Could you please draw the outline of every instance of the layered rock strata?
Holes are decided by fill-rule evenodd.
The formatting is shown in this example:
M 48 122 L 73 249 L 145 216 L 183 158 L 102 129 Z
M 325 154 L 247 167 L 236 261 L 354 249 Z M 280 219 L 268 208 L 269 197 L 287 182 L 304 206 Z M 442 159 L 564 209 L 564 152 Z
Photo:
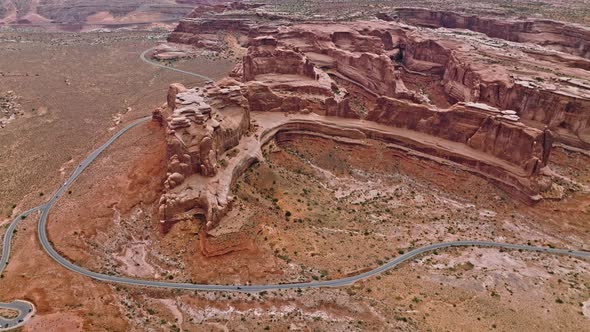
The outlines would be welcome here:
M 538 49 L 503 43 L 496 40 L 487 39 L 475 34 L 462 36 L 471 43 L 461 43 L 450 38 L 454 35 L 449 32 L 429 32 L 422 33 L 422 37 L 416 39 L 408 38 L 403 48 L 404 55 L 402 66 L 409 76 L 427 73 L 430 78 L 437 79 L 442 84 L 447 98 L 453 102 L 463 101 L 485 103 L 501 109 L 514 110 L 529 125 L 542 129 L 546 126 L 555 131 L 558 140 L 567 144 L 588 149 L 590 145 L 590 72 L 576 68 L 565 68 L 547 58 L 540 59 L 536 57 Z M 513 66 L 502 65 L 509 59 L 500 53 L 508 46 L 513 46 L 508 54 L 518 59 Z M 474 44 L 478 46 L 476 54 L 472 52 Z M 437 35 L 439 40 L 433 41 Z M 424 41 L 424 36 L 430 38 Z
M 528 19 L 511 19 L 492 17 L 483 17 L 479 15 L 470 15 L 446 11 L 433 10 L 422 8 L 397 8 L 393 14 L 399 19 L 410 24 L 435 28 L 440 27 L 458 29 L 465 29 L 483 33 L 491 37 L 504 39 L 509 41 L 538 44 L 549 48 L 585 58 L 590 60 L 590 29 L 583 26 L 548 20 Z
M 490 38 L 475 32 L 417 28 L 393 22 L 357 22 L 351 23 L 272 25 L 233 15 L 217 22 L 217 29 L 249 36 L 242 46 L 248 48 L 242 61 L 226 79 L 199 89 L 188 89 L 179 85 L 170 86 L 167 105 L 153 116 L 168 128 L 168 177 L 160 205 L 160 218 L 166 222 L 187 218 L 203 218 L 209 230 L 214 228 L 231 207 L 231 188 L 237 177 L 254 162 L 262 158 L 261 147 L 271 139 L 294 139 L 302 135 L 315 135 L 349 144 L 372 144 L 375 140 L 385 143 L 389 148 L 472 172 L 498 185 L 514 197 L 529 203 L 538 201 L 551 185 L 551 179 L 541 171 L 547 164 L 554 139 L 585 149 L 590 145 L 590 73 L 584 69 L 585 58 L 535 45 L 527 45 Z M 195 45 L 191 35 L 198 39 L 213 28 L 199 17 L 183 21 L 172 38 Z M 558 59 L 571 59 L 564 68 Z
M 219 31 L 230 31 L 254 38 L 261 36 L 273 36 L 277 41 L 277 46 L 304 54 L 311 64 L 329 75 L 343 87 L 352 87 L 365 95 L 372 105 L 380 95 L 424 104 L 444 100 L 451 104 L 458 102 L 474 102 L 485 103 L 500 109 L 513 110 L 529 125 L 543 130 L 546 125 L 554 132 L 557 141 L 583 149 L 590 149 L 590 61 L 574 52 L 567 53 L 542 43 L 520 43 L 490 38 L 476 32 L 418 28 L 394 22 L 365 22 L 285 25 L 258 21 L 255 14 L 226 14 L 222 12 L 195 19 L 187 19 L 180 24 L 176 32 L 198 37 L 206 35 L 210 25 L 201 21 L 219 19 Z M 356 111 L 346 108 L 337 114 L 353 117 L 364 117 L 367 110 Z M 432 85 L 438 81 L 444 88 L 435 92 L 423 91 L 415 86 Z M 577 39 L 580 45 L 587 44 L 590 37 L 580 31 Z M 559 23 L 564 31 L 588 29 Z M 562 35 L 556 31 L 551 37 L 555 39 Z M 428 16 L 420 11 L 415 17 Z M 433 12 L 433 21 L 440 15 Z M 470 20 L 457 18 L 458 23 Z M 226 21 L 237 20 L 242 23 L 230 23 Z M 531 35 L 538 35 L 533 28 Z M 509 40 L 521 40 L 517 38 L 505 38 Z M 415 14 L 399 15 L 409 17 Z M 564 40 L 570 38 L 563 34 Z
M 461 143 L 476 150 L 481 151 L 511 163 L 524 170 L 527 176 L 533 176 L 539 174 L 539 170 L 547 164 L 550 150 L 553 142 L 552 133 L 548 130 L 543 131 L 523 125 L 514 111 L 502 111 L 484 104 L 470 103 L 459 103 L 448 109 L 438 109 L 421 105 L 381 96 L 374 111 L 370 113 L 368 119 L 380 123 L 395 127 L 408 129 L 455 142 Z
M 242 137 L 249 132 L 250 124 L 250 115 L 246 99 L 242 95 L 240 85 L 229 80 L 218 85 L 211 83 L 202 88 L 187 89 L 178 83 L 170 86 L 166 105 L 154 113 L 154 119 L 164 122 L 167 132 L 167 178 L 164 184 L 165 191 L 159 202 L 159 214 L 162 221 L 173 221 L 185 218 L 199 216 L 206 220 L 218 220 L 229 208 L 231 201 L 226 193 L 222 196 L 213 183 L 218 183 L 217 176 L 221 167 L 222 156 L 229 150 L 238 145 Z

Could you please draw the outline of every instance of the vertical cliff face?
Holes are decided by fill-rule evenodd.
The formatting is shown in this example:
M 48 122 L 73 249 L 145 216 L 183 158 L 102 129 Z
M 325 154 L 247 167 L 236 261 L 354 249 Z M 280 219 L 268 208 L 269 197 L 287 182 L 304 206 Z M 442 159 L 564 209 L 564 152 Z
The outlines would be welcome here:
M 590 148 L 590 86 L 588 82 L 587 62 L 584 58 L 589 58 L 590 32 L 588 28 L 551 21 L 523 20 L 510 20 L 469 16 L 454 13 L 415 9 L 398 9 L 399 17 L 406 22 L 422 26 L 466 29 L 483 33 L 489 36 L 522 43 L 531 43 L 575 55 L 573 57 L 526 45 L 504 44 L 491 40 L 466 52 L 465 45 L 442 41 L 425 40 L 423 35 L 416 36 L 411 34 L 406 40 L 403 63 L 409 70 L 436 75 L 441 75 L 445 93 L 454 101 L 482 102 L 502 109 L 515 110 L 523 120 L 539 128 L 545 125 L 554 130 L 557 140 L 576 147 Z M 567 67 L 569 76 L 560 76 L 550 73 L 559 72 L 564 63 Z M 517 50 L 510 60 L 499 55 L 504 50 L 511 53 L 516 46 Z M 515 62 L 512 67 L 498 63 Z
M 483 33 L 491 37 L 522 43 L 535 43 L 553 49 L 585 58 L 590 59 L 590 29 L 585 27 L 547 20 L 511 20 L 489 17 L 472 16 L 458 13 L 417 8 L 397 8 L 396 13 L 401 20 L 410 24 L 436 28 L 440 27 L 458 29 L 466 29 Z
M 290 112 L 315 112 L 321 114 L 326 114 L 326 99 L 333 97 L 332 88 L 333 81 L 323 72 L 317 69 L 306 56 L 301 53 L 279 45 L 274 37 L 264 36 L 255 38 L 250 41 L 247 55 L 243 57 L 241 69 L 237 71 L 244 85 L 244 96 L 248 99 L 251 111 Z
M 277 40 L 271 37 L 259 37 L 252 40 L 247 54 L 243 59 L 242 79 L 246 82 L 255 80 L 258 75 L 270 74 L 289 75 L 297 75 L 316 80 L 317 76 L 315 72 L 314 67 L 307 58 L 292 50 L 277 47 Z
M 410 70 L 426 74 L 437 76 L 441 76 L 445 73 L 446 67 L 450 63 L 451 51 L 447 48 L 446 48 L 438 41 L 430 39 L 424 39 L 417 35 L 412 35 L 403 41 L 403 64 Z
M 588 111 L 590 108 L 590 99 L 584 98 L 580 98 L 580 96 L 570 95 L 566 92 L 555 91 L 539 90 L 535 82 L 524 81 L 518 83 L 511 89 L 499 93 L 506 96 L 498 103 L 506 108 L 517 109 L 523 118 L 534 120 L 544 123 L 553 128 L 561 128 L 577 134 L 587 129 L 589 125 L 590 115 Z
M 187 89 L 179 84 L 172 84 L 169 89 L 166 106 L 155 112 L 154 117 L 167 127 L 167 178 L 164 184 L 165 191 L 159 202 L 159 212 L 161 221 L 172 221 L 181 219 L 186 215 L 203 215 L 206 220 L 217 220 L 228 207 L 226 199 L 217 200 L 208 190 L 197 190 L 206 182 L 203 178 L 212 178 L 218 174 L 222 155 L 239 144 L 241 137 L 247 133 L 250 127 L 250 115 L 247 102 L 242 95 L 241 86 L 238 82 L 229 80 L 221 83 L 221 86 L 211 83 L 202 88 Z
M 535 80 L 517 80 L 513 79 L 490 81 L 484 76 L 458 61 L 451 61 L 444 77 L 445 91 L 453 98 L 459 101 L 468 101 L 481 102 L 495 106 L 502 109 L 514 110 L 524 120 L 529 120 L 533 123 L 542 124 L 558 132 L 559 140 L 575 146 L 590 146 L 590 142 L 585 135 L 590 127 L 590 99 L 582 95 L 569 94 L 570 89 L 566 86 L 561 90 L 545 88 L 543 83 Z
M 215 51 L 221 51 L 224 45 L 222 41 L 218 38 L 217 33 L 225 31 L 239 31 L 247 35 L 250 28 L 249 20 L 239 19 L 241 18 L 221 19 L 195 18 L 188 18 L 179 22 L 178 26 L 168 37 L 168 42 L 186 44 Z
M 541 130 L 545 125 L 554 131 L 557 139 L 568 144 L 580 147 L 590 147 L 588 132 L 590 125 L 590 85 L 576 79 L 562 77 L 550 73 L 554 70 L 550 62 L 536 62 L 532 57 L 528 58 L 528 49 L 519 50 L 522 60 L 511 67 L 500 65 L 504 59 L 496 54 L 508 45 L 496 44 L 483 44 L 479 52 L 469 52 L 469 47 L 459 43 L 443 39 L 434 41 L 415 34 L 409 34 L 403 45 L 403 65 L 408 72 L 422 74 L 426 73 L 435 79 L 439 79 L 448 98 L 456 102 L 482 102 L 501 109 L 516 111 L 520 118 Z M 586 75 L 585 71 L 572 70 L 572 73 Z
M 386 28 L 367 22 L 357 27 L 343 24 L 333 24 L 324 29 L 318 25 L 297 25 L 287 30 L 283 30 L 275 36 L 279 43 L 289 48 L 295 49 L 305 54 L 315 66 L 323 69 L 331 75 L 336 76 L 360 87 L 375 95 L 383 94 L 392 96 L 396 94 L 398 82 L 394 65 L 392 58 L 399 56 L 399 37 Z
M 180 86 L 171 86 L 166 111 L 159 116 L 169 129 L 169 177 L 166 184 L 167 190 L 160 203 L 162 220 L 168 221 L 202 214 L 210 227 L 214 227 L 231 207 L 231 182 L 259 157 L 260 146 L 276 135 L 314 135 L 365 144 L 364 139 L 378 140 L 391 148 L 452 165 L 486 178 L 511 194 L 528 202 L 537 201 L 552 183 L 541 170 L 548 163 L 554 139 L 584 148 L 590 145 L 590 74 L 574 65 L 587 60 L 531 44 L 524 45 L 491 38 L 476 32 L 425 29 L 391 23 L 357 22 L 346 24 L 293 24 L 288 26 L 258 25 L 250 23 L 231 25 L 224 21 L 217 28 L 236 32 L 248 27 L 247 53 L 231 75 L 238 81 L 228 81 L 199 90 L 188 90 Z M 176 31 L 184 38 L 201 38 L 211 27 L 201 27 L 203 21 L 188 21 Z M 449 26 L 493 23 L 470 22 L 461 18 L 443 18 Z M 204 101 L 218 117 L 189 110 Z M 228 153 L 234 150 L 243 151 L 225 168 L 221 165 L 229 160 Z M 257 119 L 254 131 L 247 135 L 251 117 Z M 507 34 L 513 27 L 509 25 L 494 33 Z M 574 61 L 564 68 L 559 61 L 566 58 Z M 535 29 L 523 23 L 522 29 Z M 428 19 L 440 20 L 436 15 Z
M 394 95 L 396 90 L 395 68 L 390 58 L 383 54 L 366 53 L 352 53 L 337 49 L 330 49 L 325 51 L 327 55 L 331 56 L 335 61 L 335 70 L 349 79 L 378 94 L 390 95 Z
M 240 137 L 249 129 L 249 112 L 244 107 L 246 102 L 241 95 L 240 86 L 234 85 L 222 88 L 209 84 L 204 88 L 186 89 L 175 84 L 169 88 L 169 102 L 174 99 L 172 107 L 168 106 L 166 121 L 169 131 L 168 142 L 173 148 L 168 150 L 178 157 L 188 155 L 187 161 L 193 165 L 197 173 L 207 176 L 212 176 L 216 174 L 218 156 L 239 143 Z M 226 109 L 222 112 L 214 107 L 218 104 L 222 105 Z M 239 108 L 237 112 L 229 109 L 230 107 Z
M 443 78 L 444 90 L 448 95 L 451 98 L 457 101 L 474 102 L 480 100 L 481 94 L 481 75 L 480 75 L 471 69 L 469 63 L 464 63 L 455 56 L 450 56 L 445 64 Z
M 530 176 L 539 174 L 540 168 L 546 165 L 548 160 L 552 138 L 551 133 L 528 127 L 518 122 L 519 118 L 513 111 L 503 111 L 483 104 L 469 103 L 460 103 L 448 109 L 440 109 L 386 97 L 380 97 L 374 110 L 369 113 L 368 120 L 400 128 L 409 129 L 444 139 L 464 144 L 476 150 L 481 151 L 518 166 Z
M 467 140 L 466 144 L 474 149 L 488 153 L 501 159 L 509 161 L 523 168 L 529 176 L 534 176 L 538 175 L 541 168 L 547 165 L 553 139 L 551 132 L 547 130 L 543 131 L 527 127 L 522 124 L 509 122 L 504 120 L 501 115 L 496 116 L 488 116 L 480 123 L 476 132 Z

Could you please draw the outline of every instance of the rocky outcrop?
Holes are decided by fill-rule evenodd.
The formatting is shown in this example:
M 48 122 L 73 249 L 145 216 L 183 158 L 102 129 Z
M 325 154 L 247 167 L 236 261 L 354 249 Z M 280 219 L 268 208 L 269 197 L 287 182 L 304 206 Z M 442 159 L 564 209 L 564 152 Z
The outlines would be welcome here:
M 542 130 L 547 125 L 555 134 L 557 140 L 577 147 L 590 148 L 590 85 L 587 80 L 578 80 L 570 77 L 589 77 L 588 72 L 572 69 L 568 78 L 550 73 L 558 71 L 562 64 L 553 58 L 555 52 L 538 48 L 504 43 L 484 38 L 477 34 L 468 35 L 464 33 L 458 36 L 451 32 L 417 31 L 407 31 L 391 25 L 362 22 L 354 24 L 334 24 L 328 29 L 318 25 L 296 25 L 275 35 L 279 44 L 303 52 L 311 63 L 329 73 L 337 82 L 351 84 L 367 92 L 367 96 L 374 99 L 383 96 L 428 104 L 430 98 L 420 92 L 408 89 L 396 71 L 396 65 L 401 66 L 404 72 L 440 80 L 446 99 L 455 102 L 482 102 L 501 109 L 515 111 L 528 124 Z M 514 54 L 515 66 L 498 65 L 504 62 L 507 49 Z M 338 111 L 332 108 L 331 114 L 345 114 L 360 117 L 352 112 L 343 112 L 341 106 Z
M 167 178 L 164 184 L 165 191 L 160 201 L 159 212 L 161 221 L 175 221 L 190 212 L 190 215 L 203 215 L 206 220 L 218 220 L 228 206 L 227 198 L 219 198 L 209 192 L 207 187 L 203 187 L 203 178 L 211 178 L 216 176 L 221 166 L 220 161 L 223 154 L 239 144 L 241 137 L 247 133 L 250 127 L 250 118 L 248 105 L 241 92 L 241 85 L 235 81 L 227 80 L 217 85 L 210 83 L 203 88 L 187 89 L 179 84 L 172 84 L 169 89 L 167 104 L 154 115 L 154 119 L 162 119 L 167 128 Z
M 488 130 L 485 123 L 474 137 L 473 146 L 414 130 L 368 121 L 361 122 L 355 119 L 316 118 L 309 118 L 296 117 L 287 119 L 281 124 L 273 123 L 276 127 L 266 130 L 266 137 L 275 137 L 279 140 L 294 140 L 302 136 L 313 136 L 332 140 L 339 143 L 349 145 L 370 145 L 379 142 L 385 143 L 388 149 L 416 158 L 433 161 L 442 165 L 450 166 L 482 177 L 504 190 L 514 198 L 520 201 L 530 204 L 537 202 L 551 186 L 551 179 L 542 175 L 535 170 L 529 171 L 521 167 L 489 153 L 479 150 L 477 140 L 484 137 L 497 137 L 493 130 Z M 258 122 L 268 121 L 270 117 L 262 113 L 255 116 Z M 551 148 L 550 139 L 544 141 L 544 152 L 548 153 Z M 480 132 L 486 135 L 479 136 Z
M 478 53 L 471 52 L 471 45 L 452 40 L 445 34 L 430 33 L 410 33 L 402 46 L 404 51 L 403 65 L 408 72 L 422 75 L 426 74 L 439 79 L 448 98 L 457 102 L 479 102 L 488 104 L 500 109 L 513 110 L 527 123 L 541 129 L 546 126 L 555 132 L 557 140 L 577 147 L 590 148 L 590 87 L 587 80 L 581 80 L 570 77 L 557 76 L 551 72 L 560 66 L 552 62 L 540 62 L 528 56 L 530 50 L 517 48 L 512 51 L 520 57 L 513 67 L 498 65 L 504 58 L 503 54 L 507 45 L 484 39 Z M 572 75 L 590 77 L 587 72 L 572 70 Z M 434 40 L 434 36 L 439 36 L 438 40 Z
M 446 68 L 451 56 L 451 50 L 443 46 L 441 41 L 432 39 L 422 38 L 416 35 L 411 35 L 404 41 L 403 48 L 403 64 L 412 71 L 435 76 L 443 76 L 446 71 Z
M 305 54 L 313 64 L 327 71 L 331 74 L 339 76 L 376 94 L 394 95 L 396 88 L 395 68 L 390 58 L 394 52 L 394 39 L 391 33 L 382 27 L 377 27 L 370 23 L 357 26 L 341 24 L 332 24 L 328 30 L 319 25 L 298 25 L 286 31 L 281 31 L 276 38 L 287 47 L 295 49 Z
M 212 31 L 238 31 L 249 36 L 247 52 L 229 78 L 201 89 L 186 89 L 178 84 L 170 87 L 167 104 L 158 117 L 168 129 L 168 176 L 160 205 L 162 220 L 169 222 L 182 218 L 203 218 L 209 230 L 215 227 L 231 207 L 233 183 L 252 163 L 262 158 L 261 147 L 278 135 L 285 139 L 293 139 L 299 135 L 315 135 L 350 144 L 372 144 L 377 141 L 391 149 L 458 168 L 485 178 L 501 187 L 514 197 L 530 203 L 538 200 L 551 183 L 541 170 L 547 165 L 554 139 L 583 147 L 589 142 L 590 114 L 590 74 L 574 66 L 563 68 L 555 57 L 575 57 L 537 46 L 525 45 L 489 38 L 477 32 L 422 29 L 384 22 L 358 22 L 347 24 L 296 24 L 280 27 L 226 17 L 208 26 L 203 18 L 184 21 L 175 33 L 190 42 L 191 35 L 202 36 Z M 256 126 L 250 126 L 250 117 L 256 120 Z
M 196 18 L 187 18 L 182 20 L 168 38 L 168 42 L 186 44 L 215 51 L 221 51 L 224 45 L 223 41 L 218 38 L 217 33 L 221 31 L 240 31 L 247 34 L 250 28 L 249 24 L 249 20 L 238 18 L 218 19 Z
M 528 176 L 538 175 L 540 168 L 547 164 L 552 142 L 552 136 L 550 131 L 543 131 L 529 127 L 519 122 L 519 118 L 514 111 L 502 111 L 484 104 L 468 103 L 460 103 L 448 109 L 439 109 L 381 96 L 378 101 L 376 108 L 369 114 L 368 119 L 376 122 L 420 132 L 447 140 L 461 143 L 472 148 L 489 154 L 518 166 L 525 171 Z
M 252 111 L 304 112 L 313 112 L 325 115 L 329 107 L 337 107 L 343 99 L 344 91 L 335 95 L 333 88 L 336 84 L 326 73 L 316 68 L 309 59 L 301 53 L 280 46 L 274 37 L 265 36 L 252 39 L 247 54 L 243 59 L 239 72 L 244 85 L 244 95 L 248 101 Z
M 380 55 L 368 52 L 357 54 L 352 54 L 345 51 L 333 49 L 326 53 L 333 58 L 336 64 L 335 69 L 340 74 L 373 92 L 382 95 L 394 96 L 396 87 L 395 72 L 394 67 L 389 57 L 383 54 Z
M 244 82 L 255 80 L 258 75 L 270 74 L 281 75 L 299 75 L 314 80 L 318 78 L 315 72 L 315 69 L 308 59 L 293 50 L 277 47 L 277 40 L 272 37 L 258 37 L 253 39 L 248 50 L 248 54 L 243 58 L 242 65 L 242 78 Z

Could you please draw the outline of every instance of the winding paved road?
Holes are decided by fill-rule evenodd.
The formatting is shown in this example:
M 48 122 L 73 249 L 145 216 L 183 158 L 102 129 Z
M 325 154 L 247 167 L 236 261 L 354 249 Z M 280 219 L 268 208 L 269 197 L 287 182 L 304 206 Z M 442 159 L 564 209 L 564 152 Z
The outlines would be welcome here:
M 32 303 L 27 301 L 18 300 L 8 303 L 0 302 L 0 309 L 6 309 L 16 311 L 18 315 L 14 318 L 10 319 L 0 316 L 0 331 L 12 329 L 19 327 L 25 324 L 26 320 L 28 320 L 35 313 L 35 309 Z
M 372 270 L 353 276 L 331 280 L 279 284 L 245 285 L 225 285 L 181 283 L 140 279 L 109 275 L 90 271 L 67 260 L 54 249 L 47 236 L 47 224 L 49 211 L 60 197 L 68 188 L 97 157 L 116 140 L 129 130 L 142 123 L 148 121 L 151 117 L 145 117 L 134 121 L 123 128 L 82 161 L 67 180 L 46 203 L 26 211 L 13 220 L 4 236 L 3 250 L 0 259 L 0 272 L 1 274 L 8 263 L 10 251 L 10 244 L 14 231 L 21 220 L 28 215 L 37 211 L 41 212 L 38 228 L 38 234 L 41 245 L 53 260 L 67 269 L 100 281 L 146 287 L 193 290 L 255 292 L 285 289 L 293 289 L 349 286 L 356 282 L 382 273 L 420 255 L 436 250 L 455 247 L 467 247 L 472 246 L 537 252 L 551 254 L 557 254 L 589 259 L 590 255 L 588 251 L 562 249 L 482 241 L 458 241 L 437 243 L 414 249 Z M 33 312 L 34 308 L 32 304 L 22 301 L 15 301 L 11 303 L 0 303 L 0 308 L 16 309 L 21 314 L 17 319 L 9 320 L 0 320 L 3 324 L 22 324 L 17 321 L 26 318 L 28 312 Z M 148 49 L 140 55 L 143 60 L 152 65 L 209 80 L 209 78 L 200 74 L 192 73 L 161 65 L 150 61 L 145 58 L 145 54 L 153 49 Z M 0 326 L 0 331 L 4 327 Z
M 141 53 L 140 58 L 145 62 L 153 66 L 154 66 L 182 73 L 188 75 L 197 77 L 207 81 L 213 81 L 213 79 L 204 75 L 183 70 L 163 65 L 157 62 L 153 61 L 150 60 L 146 58 L 146 54 L 147 54 L 157 48 L 155 47 L 148 49 Z
M 8 226 L 3 238 L 2 255 L 0 258 L 0 275 L 2 274 L 5 268 L 8 264 L 9 257 L 11 248 L 11 243 L 12 237 L 19 223 L 23 220 L 29 215 L 36 212 L 44 207 L 43 205 L 30 209 L 22 213 L 15 218 Z

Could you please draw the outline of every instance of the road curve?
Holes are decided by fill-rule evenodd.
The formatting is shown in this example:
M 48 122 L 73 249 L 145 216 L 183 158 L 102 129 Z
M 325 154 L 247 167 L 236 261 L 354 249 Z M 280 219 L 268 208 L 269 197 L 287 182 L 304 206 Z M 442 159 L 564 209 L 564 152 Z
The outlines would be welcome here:
M 140 58 L 145 62 L 153 66 L 154 66 L 182 73 L 188 75 L 200 78 L 207 81 L 213 81 L 213 79 L 204 75 L 187 71 L 186 71 L 172 67 L 166 66 L 156 62 L 150 60 L 146 58 L 146 54 L 154 50 L 157 47 L 153 47 L 153 48 L 148 49 L 141 53 Z
M 192 290 L 256 292 L 283 289 L 334 287 L 345 286 L 376 275 L 393 268 L 406 261 L 428 252 L 444 248 L 469 246 L 490 247 L 513 250 L 523 250 L 565 255 L 583 258 L 590 258 L 590 252 L 510 244 L 480 241 L 461 241 L 437 243 L 414 249 L 372 270 L 357 275 L 344 278 L 330 280 L 280 284 L 254 285 L 226 285 L 204 284 L 182 283 L 140 279 L 109 275 L 90 271 L 71 262 L 60 255 L 52 246 L 47 237 L 46 229 L 47 217 L 50 209 L 56 201 L 58 196 L 54 196 L 41 211 L 40 221 L 38 225 L 39 238 L 43 247 L 54 260 L 69 270 L 101 281 L 145 287 Z M 154 48 L 143 51 L 140 56 L 146 63 L 156 66 L 203 78 L 205 76 L 172 68 L 147 60 L 144 56 Z M 82 171 L 104 148 L 101 148 L 90 155 L 82 164 Z M 138 123 L 132 124 L 123 129 L 107 142 L 105 147 Z M 79 174 L 79 173 L 69 179 L 65 186 L 61 188 L 61 193 Z
M 9 319 L 4 317 L 0 316 L 0 331 L 5 331 L 17 328 L 25 324 L 28 319 L 32 317 L 35 312 L 35 307 L 31 302 L 19 300 L 8 303 L 0 302 L 0 308 L 5 309 L 13 310 L 17 312 L 17 317 Z
M 35 207 L 24 212 L 17 216 L 9 225 L 4 235 L 3 239 L 3 243 L 1 255 L 0 260 L 0 276 L 8 264 L 11 247 L 11 243 L 14 232 L 19 223 L 23 220 L 29 215 L 43 208 L 45 204 Z
M 89 155 L 76 169 L 64 184 L 51 198 L 47 203 L 26 212 L 30 213 L 38 210 L 42 213 L 38 225 L 38 234 L 41 245 L 51 258 L 67 269 L 72 271 L 100 281 L 144 287 L 152 287 L 174 289 L 213 291 L 257 292 L 284 289 L 292 289 L 346 286 L 367 278 L 380 274 L 420 255 L 437 250 L 455 247 L 467 247 L 471 246 L 496 248 L 501 249 L 529 251 L 543 253 L 564 255 L 586 259 L 590 258 L 590 251 L 560 249 L 483 241 L 457 241 L 437 243 L 414 249 L 374 269 L 354 276 L 330 280 L 279 284 L 243 285 L 225 285 L 182 283 L 140 279 L 109 275 L 91 271 L 72 263 L 58 253 L 53 247 L 47 236 L 47 222 L 49 212 L 57 200 L 77 178 L 98 156 L 102 152 L 124 133 L 143 122 L 148 121 L 149 117 L 145 117 L 131 123 L 119 131 L 105 143 Z M 150 49 L 141 54 L 141 58 L 149 64 L 207 79 L 206 76 L 179 70 L 154 63 L 145 59 L 145 55 Z M 18 217 L 11 225 L 18 222 Z
M 39 231 L 39 237 L 47 238 L 46 229 L 45 224 L 49 210 L 77 177 L 95 160 L 97 156 L 128 130 L 144 122 L 148 121 L 151 117 L 147 116 L 134 121 L 122 129 L 113 136 L 105 143 L 95 150 L 85 159 L 80 163 L 68 179 L 57 191 L 48 202 L 28 210 L 17 216 L 9 225 L 3 238 L 2 255 L 0 258 L 0 274 L 1 276 L 8 264 L 11 247 L 11 243 L 15 230 L 19 223 L 32 213 L 41 211 L 41 216 L 38 228 L 43 224 L 43 231 Z M 0 302 L 0 309 L 9 309 L 18 311 L 19 315 L 15 318 L 11 319 L 4 318 L 0 316 L 0 331 L 7 329 L 13 329 L 23 324 L 33 314 L 34 310 L 33 304 L 27 301 L 17 300 L 9 303 L 4 303 Z M 49 250 L 53 250 L 48 240 L 41 245 L 49 253 Z M 50 253 L 54 261 L 58 259 Z M 59 259 L 64 260 L 64 258 L 58 255 Z

